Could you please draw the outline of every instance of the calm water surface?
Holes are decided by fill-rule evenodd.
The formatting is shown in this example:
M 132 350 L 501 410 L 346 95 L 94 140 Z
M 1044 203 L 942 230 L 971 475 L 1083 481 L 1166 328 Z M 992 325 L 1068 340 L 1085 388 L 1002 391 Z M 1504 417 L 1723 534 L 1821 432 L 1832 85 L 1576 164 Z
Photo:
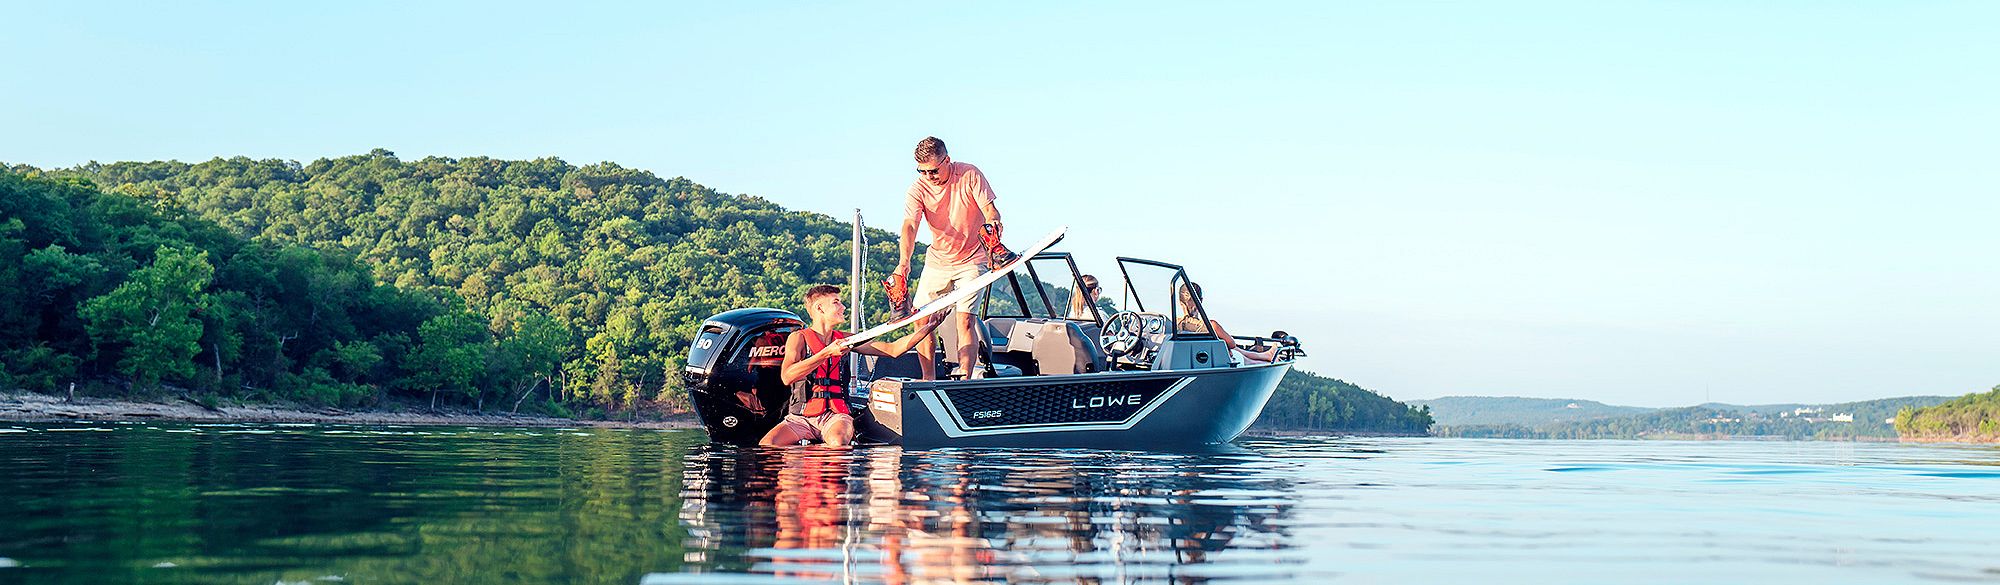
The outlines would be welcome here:
M 374 583 L 1083 582 L 1576 582 L 1770 582 L 1831 583 L 2000 582 L 2000 448 L 1961 446 L 1759 442 L 1590 442 L 1377 438 L 1253 440 L 1205 454 L 1035 450 L 741 450 L 708 446 L 700 431 L 655 431 L 331 426 L 327 425 L 0 424 L 0 583 Z

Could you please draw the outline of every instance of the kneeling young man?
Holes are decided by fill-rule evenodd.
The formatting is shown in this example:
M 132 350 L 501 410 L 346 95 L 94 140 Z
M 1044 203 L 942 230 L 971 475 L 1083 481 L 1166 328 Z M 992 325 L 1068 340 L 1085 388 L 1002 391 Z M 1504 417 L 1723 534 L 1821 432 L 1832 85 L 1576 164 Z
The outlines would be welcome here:
M 850 376 L 844 358 L 850 349 L 838 343 L 850 333 L 836 329 L 846 318 L 846 308 L 840 299 L 840 289 L 830 285 L 817 285 L 806 291 L 805 300 L 810 325 L 790 334 L 786 342 L 781 380 L 792 387 L 792 397 L 787 403 L 788 415 L 759 441 L 762 446 L 788 446 L 811 440 L 819 440 L 830 446 L 845 446 L 851 444 L 855 431 L 847 400 Z M 926 320 L 919 330 L 893 342 L 871 341 L 853 347 L 851 351 L 882 357 L 900 356 L 934 331 L 941 319 L 934 317 Z

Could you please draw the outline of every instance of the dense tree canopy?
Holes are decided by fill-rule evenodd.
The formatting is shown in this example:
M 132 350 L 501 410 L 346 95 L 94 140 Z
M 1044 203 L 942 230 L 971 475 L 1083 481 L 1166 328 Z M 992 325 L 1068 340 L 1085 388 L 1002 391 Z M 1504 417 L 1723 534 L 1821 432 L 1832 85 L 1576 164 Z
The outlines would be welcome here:
M 1415 408 L 1338 379 L 1325 377 L 1302 371 L 1295 370 L 1287 373 L 1254 426 L 1263 429 L 1317 431 L 1355 431 L 1406 434 L 1425 434 L 1433 422 L 1428 408 Z
M 577 167 L 556 159 L 521 161 L 431 158 L 409 163 L 381 149 L 364 155 L 299 163 L 280 160 L 218 159 L 196 164 L 165 162 L 95 164 L 48 172 L 17 166 L 5 178 L 6 223 L 0 226 L 1 277 L 39 291 L 31 298 L 8 299 L 8 368 L 20 386 L 41 386 L 78 375 L 119 373 L 143 385 L 161 382 L 348 404 L 372 400 L 382 388 L 432 394 L 482 405 L 506 393 L 513 403 L 543 387 L 564 403 L 618 409 L 674 394 L 681 353 L 700 318 L 740 305 L 795 308 L 797 293 L 810 284 L 846 281 L 848 227 L 823 215 L 788 211 L 760 198 L 721 194 L 681 178 L 667 180 L 609 163 Z M 876 266 L 891 266 L 892 238 L 876 229 L 870 251 Z
M 214 394 L 241 395 L 252 399 L 282 397 L 329 404 L 356 404 L 378 398 L 377 389 L 396 380 L 381 362 L 402 359 L 417 325 L 446 309 L 437 298 L 378 285 L 367 270 L 345 256 L 300 246 L 251 241 L 174 206 L 98 188 L 80 174 L 47 174 L 18 168 L 0 176 L 0 287 L 20 293 L 0 296 L 0 383 L 43 390 L 74 380 L 123 379 L 146 388 L 164 382 Z
M 1895 428 L 1901 437 L 1995 442 L 2000 440 L 2000 385 L 1987 392 L 1970 394 L 1934 406 L 1903 408 L 1895 417 Z

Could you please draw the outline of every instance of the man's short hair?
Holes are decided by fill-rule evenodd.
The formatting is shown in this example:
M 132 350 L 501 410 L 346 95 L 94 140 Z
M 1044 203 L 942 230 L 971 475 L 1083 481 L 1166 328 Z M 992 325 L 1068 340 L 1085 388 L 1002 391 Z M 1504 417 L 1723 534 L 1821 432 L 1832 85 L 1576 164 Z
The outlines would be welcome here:
M 916 162 L 921 163 L 936 161 L 943 157 L 949 157 L 945 142 L 933 136 L 922 139 L 918 144 L 914 153 Z
M 819 297 L 830 295 L 837 296 L 842 293 L 840 288 L 832 285 L 821 284 L 808 288 L 804 295 L 804 300 L 809 304 Z

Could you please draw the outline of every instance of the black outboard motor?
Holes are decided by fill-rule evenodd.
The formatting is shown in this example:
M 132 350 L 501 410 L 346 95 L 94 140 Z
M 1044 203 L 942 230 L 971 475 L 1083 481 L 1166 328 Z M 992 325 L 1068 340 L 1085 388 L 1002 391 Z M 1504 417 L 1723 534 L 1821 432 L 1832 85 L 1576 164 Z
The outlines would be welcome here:
M 754 445 L 783 418 L 791 390 L 782 382 L 780 373 L 787 335 L 804 326 L 804 322 L 793 313 L 771 308 L 743 308 L 718 314 L 704 321 L 689 350 L 688 363 L 683 372 L 691 403 L 712 441 L 747 446 Z

